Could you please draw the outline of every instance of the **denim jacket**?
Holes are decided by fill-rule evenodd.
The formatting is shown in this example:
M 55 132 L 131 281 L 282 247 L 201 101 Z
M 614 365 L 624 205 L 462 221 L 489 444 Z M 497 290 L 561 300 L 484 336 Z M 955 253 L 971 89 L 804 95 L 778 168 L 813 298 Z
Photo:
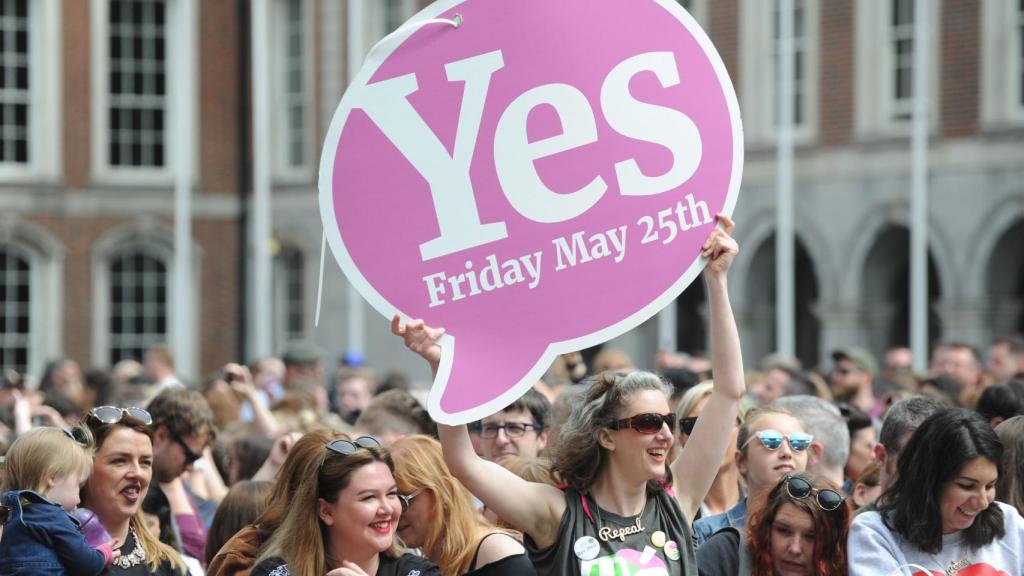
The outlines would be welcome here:
M 743 497 L 733 508 L 724 513 L 698 519 L 693 525 L 693 530 L 697 540 L 698 544 L 702 544 L 716 532 L 726 527 L 732 527 L 742 531 L 747 522 L 747 498 Z
M 110 556 L 109 545 L 106 552 L 91 548 L 79 530 L 79 522 L 60 507 L 29 489 L 5 492 L 0 501 L 11 509 L 11 513 L 0 540 L 0 576 L 98 576 L 106 566 Z

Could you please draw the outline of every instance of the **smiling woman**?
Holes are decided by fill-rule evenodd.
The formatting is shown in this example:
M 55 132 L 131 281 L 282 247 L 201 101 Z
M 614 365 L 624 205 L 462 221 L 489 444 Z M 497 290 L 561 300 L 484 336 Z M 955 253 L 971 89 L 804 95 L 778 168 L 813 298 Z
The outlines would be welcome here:
M 251 576 L 322 576 L 331 571 L 332 576 L 374 576 L 381 574 L 440 576 L 437 567 L 429 561 L 410 554 L 402 554 L 395 537 L 402 509 L 394 476 L 394 463 L 389 453 L 373 438 L 364 436 L 353 441 L 339 439 L 329 442 L 318 457 L 311 459 L 303 473 L 288 512 L 281 524 L 264 546 Z
M 731 438 L 744 386 L 739 338 L 728 297 L 726 274 L 739 248 L 730 235 L 734 224 L 722 213 L 716 217 L 723 226 L 712 231 L 702 246 L 709 303 L 715 381 L 704 412 L 692 431 L 692 437 L 676 459 L 670 460 L 676 419 L 669 407 L 670 387 L 655 374 L 640 372 L 606 372 L 594 377 L 562 428 L 553 457 L 553 468 L 568 487 L 564 491 L 546 484 L 527 482 L 499 465 L 476 456 L 466 427 L 438 427 L 445 460 L 452 474 L 508 524 L 525 533 L 525 546 L 538 574 L 566 576 L 600 573 L 610 569 L 681 576 L 697 574 L 690 525 L 718 470 L 706 462 L 719 462 Z M 436 340 L 445 332 L 416 319 L 403 326 L 398 315 L 392 321 L 392 332 L 403 338 L 407 347 L 424 358 L 436 376 L 442 352 Z M 677 492 L 664 489 L 669 476 L 675 477 Z
M 149 532 L 142 517 L 141 504 L 152 480 L 153 462 L 151 419 L 147 411 L 136 408 L 121 409 L 110 407 L 99 407 L 89 412 L 84 420 L 97 442 L 92 473 L 82 491 L 82 506 L 91 509 L 114 539 L 122 543 L 121 554 L 108 569 L 110 576 L 179 576 L 187 572 L 182 560 L 172 548 L 159 542 L 156 536 Z
M 988 423 L 974 411 L 950 409 L 933 414 L 919 427 L 906 445 L 899 460 L 896 480 L 878 501 L 877 511 L 861 513 L 851 527 L 849 543 L 849 571 L 851 576 L 862 576 L 895 573 L 911 565 L 940 573 L 1024 574 L 1024 557 L 1018 552 L 1024 548 L 1024 521 L 1015 508 L 995 501 L 995 485 L 1000 472 L 1002 445 Z
M 836 487 L 823 480 L 817 480 L 801 474 L 787 476 L 775 484 L 762 505 L 752 514 L 748 528 L 742 532 L 732 527 L 714 534 L 698 551 L 699 574 L 705 576 L 846 576 L 846 544 L 851 515 L 849 507 Z

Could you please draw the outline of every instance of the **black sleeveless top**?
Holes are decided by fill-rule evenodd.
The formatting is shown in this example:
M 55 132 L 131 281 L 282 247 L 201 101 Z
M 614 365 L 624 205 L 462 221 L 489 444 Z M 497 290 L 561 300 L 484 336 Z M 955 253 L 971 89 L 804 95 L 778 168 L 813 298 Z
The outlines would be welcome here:
M 565 491 L 566 510 L 561 520 L 558 538 L 554 544 L 546 549 L 539 549 L 527 534 L 524 543 L 538 574 L 545 576 L 612 576 L 635 573 L 642 570 L 645 576 L 697 576 L 697 570 L 691 528 L 675 497 L 663 490 L 649 491 L 643 511 L 638 516 L 623 517 L 599 508 L 594 500 L 570 488 Z
M 470 565 L 470 570 L 462 576 L 536 576 L 537 572 L 527 555 L 523 553 L 506 557 L 480 567 L 476 568 L 481 546 L 485 540 L 495 535 L 503 535 L 507 537 L 512 537 L 502 532 L 494 532 L 485 536 L 480 540 Z

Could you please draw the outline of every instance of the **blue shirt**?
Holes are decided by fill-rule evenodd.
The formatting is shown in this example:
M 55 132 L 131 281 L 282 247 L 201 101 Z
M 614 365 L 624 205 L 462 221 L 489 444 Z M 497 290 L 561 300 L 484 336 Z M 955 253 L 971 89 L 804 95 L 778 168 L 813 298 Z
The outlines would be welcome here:
M 10 508 L 10 518 L 4 527 L 0 547 L 0 576 L 97 576 L 104 570 L 106 562 L 103 553 L 90 547 L 85 538 L 79 530 L 79 522 L 57 505 L 32 491 L 8 491 L 2 495 L 2 502 Z
M 719 514 L 699 519 L 693 523 L 693 530 L 696 537 L 698 545 L 702 544 L 716 532 L 727 527 L 731 527 L 741 530 L 747 525 L 747 497 L 744 497 L 732 508 L 726 512 Z

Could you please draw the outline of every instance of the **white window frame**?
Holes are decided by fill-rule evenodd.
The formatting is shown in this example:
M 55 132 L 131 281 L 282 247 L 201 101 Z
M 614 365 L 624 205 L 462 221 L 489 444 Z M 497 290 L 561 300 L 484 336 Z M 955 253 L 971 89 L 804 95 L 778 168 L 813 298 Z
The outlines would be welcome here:
M 1021 91 L 1021 76 L 1024 72 L 1021 43 L 1024 43 L 1024 34 L 1021 30 L 1018 2 L 998 1 L 986 1 L 981 3 L 981 28 L 980 33 L 982 66 L 981 72 L 980 116 L 982 128 L 988 130 L 1019 126 L 1024 124 L 1024 106 Z
M 164 166 L 159 168 L 146 167 L 112 166 L 109 161 L 109 145 L 110 137 L 108 124 L 109 88 L 109 0 L 91 0 L 91 54 L 92 116 L 91 120 L 92 138 L 92 167 L 94 180 L 99 184 L 155 186 L 163 188 L 173 185 L 176 150 L 174 143 L 174 130 L 182 116 L 174 96 L 175 75 L 181 58 L 189 58 L 193 63 L 198 62 L 197 44 L 182 49 L 179 32 L 180 22 L 180 0 L 166 0 L 165 41 L 166 104 L 164 122 Z M 192 96 L 194 113 L 188 121 L 197 127 L 197 92 Z M 198 146 L 192 146 L 196 156 L 198 159 Z M 199 41 L 198 34 L 194 34 L 195 42 Z
M 294 337 L 289 335 L 288 324 L 288 316 L 292 302 L 288 290 L 288 278 L 280 255 L 286 251 L 298 252 L 303 257 L 303 266 L 301 271 L 302 291 L 302 298 L 301 302 L 303 318 L 302 334 L 298 338 L 307 338 L 310 334 L 312 324 L 310 310 L 312 281 L 309 251 L 304 249 L 301 244 L 288 241 L 279 241 L 279 250 L 274 259 L 273 268 L 273 331 L 276 349 L 281 349 Z
M 36 181 L 55 181 L 60 177 L 62 164 L 61 129 L 63 124 L 62 79 L 63 58 L 62 53 L 61 0 L 29 0 L 29 115 L 29 160 L 27 164 L 9 163 L 0 163 L 0 178 L 7 183 L 24 183 Z
M 136 360 L 141 362 L 146 348 L 171 342 L 171 325 L 173 321 L 172 308 L 172 294 L 173 286 L 167 285 L 172 275 L 173 255 L 169 260 L 161 249 L 143 244 L 128 245 L 110 255 L 107 260 L 108 291 L 103 295 L 108 304 L 107 316 L 95 320 L 104 323 L 107 327 L 107 335 L 108 341 L 104 355 L 108 366 L 115 364 L 111 359 L 112 348 L 117 347 L 123 350 L 127 346 L 114 346 L 113 335 L 110 331 L 108 323 L 114 310 L 114 303 L 109 300 L 110 293 L 109 289 L 113 281 L 111 277 L 111 267 L 118 259 L 140 256 L 153 260 L 163 266 L 163 272 L 165 283 L 164 315 L 165 331 L 161 334 L 154 332 L 139 334 L 128 330 L 122 327 L 122 336 L 129 338 L 134 337 L 141 340 L 143 336 L 158 335 L 156 339 L 148 343 L 140 342 L 143 353 Z M 143 312 L 138 312 L 135 316 L 148 316 Z M 150 304 L 149 301 L 142 304 Z
M 314 99 L 316 62 L 314 57 L 315 19 L 315 4 L 306 0 L 300 0 L 302 11 L 303 98 L 305 109 L 305 115 L 302 133 L 305 154 L 303 164 L 293 165 L 290 160 L 291 132 L 289 113 L 287 41 L 288 42 L 288 0 L 274 0 L 272 7 L 272 23 L 271 44 L 278 48 L 271 50 L 273 61 L 271 105 L 275 111 L 272 129 L 276 135 L 272 139 L 274 143 L 274 178 L 276 182 L 287 184 L 309 182 L 313 176 L 313 167 L 319 160 L 316 138 L 318 131 L 316 120 Z
M 895 75 L 891 19 L 894 0 L 871 0 L 854 2 L 855 50 L 854 66 L 855 82 L 854 126 L 858 139 L 871 139 L 906 136 L 910 134 L 912 121 L 896 118 L 893 104 Z M 927 2 L 929 26 L 929 122 L 930 131 L 934 133 L 938 130 L 941 117 L 941 44 L 942 14 L 940 2 Z
M 748 145 L 761 146 L 774 146 L 776 142 L 776 117 L 778 113 L 775 95 L 777 82 L 775 59 L 778 48 L 774 27 L 776 0 L 743 0 L 741 5 L 740 32 L 741 67 L 740 94 L 745 136 Z M 820 0 L 803 0 L 804 14 L 803 18 L 804 36 L 801 45 L 803 52 L 803 74 L 799 88 L 803 98 L 803 122 L 794 125 L 794 142 L 798 144 L 810 144 L 817 138 L 819 127 L 820 29 Z M 794 7 L 802 0 L 794 0 Z
M 177 272 L 174 265 L 173 230 L 154 217 L 147 216 L 111 229 L 93 245 L 91 257 L 92 299 L 92 336 L 91 363 L 95 366 L 108 366 L 111 339 L 108 322 L 110 314 L 110 267 L 113 259 L 131 250 L 140 250 L 162 261 L 166 267 L 168 324 L 166 337 L 169 344 L 176 342 L 176 324 L 172 319 L 175 313 Z M 179 374 L 195 374 L 202 342 L 203 326 L 200 322 L 201 317 L 202 249 L 193 242 L 191 267 L 192 315 L 191 326 L 195 327 L 196 337 L 188 339 L 190 348 L 184 352 L 175 349 L 177 370 Z
M 33 358 L 36 348 L 33 341 L 40 330 L 34 326 L 39 319 L 35 313 L 37 308 L 36 303 L 37 297 L 35 288 L 38 288 L 33 272 L 35 268 L 31 254 L 20 245 L 0 242 L 0 252 L 6 252 L 8 256 L 23 261 L 26 267 L 25 280 L 27 284 L 28 298 L 26 313 L 28 317 L 27 331 L 23 333 L 14 331 L 8 326 L 6 330 L 0 334 L 0 338 L 5 340 L 15 335 L 24 337 L 23 346 L 25 350 L 25 366 L 13 366 L 4 364 L 2 355 L 0 358 L 0 368 L 15 368 L 24 373 L 31 373 L 30 368 L 33 364 Z M 7 303 L 0 303 L 0 314 L 6 314 Z M 7 275 L 6 270 L 0 270 L 0 279 L 6 279 Z M 0 286 L 0 294 L 6 292 L 6 286 Z
M 64 248 L 52 234 L 40 227 L 10 215 L 2 215 L 0 219 L 0 246 L 19 252 L 29 259 L 31 290 L 28 374 L 33 375 L 42 373 L 46 359 L 62 353 L 64 308 Z

